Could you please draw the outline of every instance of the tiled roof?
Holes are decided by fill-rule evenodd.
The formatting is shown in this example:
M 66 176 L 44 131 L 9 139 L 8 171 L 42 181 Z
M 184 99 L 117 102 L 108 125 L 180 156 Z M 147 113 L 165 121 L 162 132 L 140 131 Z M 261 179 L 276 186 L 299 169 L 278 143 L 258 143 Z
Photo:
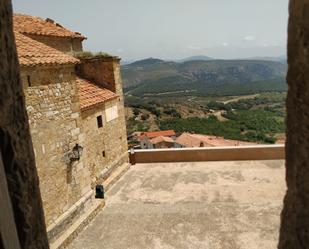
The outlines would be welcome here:
M 225 139 L 222 137 L 206 135 L 196 134 L 184 133 L 176 139 L 176 143 L 177 143 L 185 147 L 208 147 L 229 146 L 237 146 L 252 145 L 256 143 L 246 142 L 242 141 Z
M 156 137 L 150 140 L 151 143 L 153 144 L 157 144 L 162 142 L 173 143 L 174 143 L 174 140 L 172 138 L 163 136 L 158 136 L 160 137 Z
M 184 133 L 178 137 L 175 142 L 185 147 L 200 147 L 201 143 L 202 143 L 204 147 L 204 142 L 188 133 Z
M 73 32 L 63 27 L 59 24 L 55 23 L 50 19 L 45 20 L 39 17 L 37 17 L 21 14 L 14 14 L 13 18 L 14 30 L 18 32 L 26 34 L 41 35 L 50 36 L 63 37 L 78 38 L 83 39 L 87 38 L 83 36 L 79 33 L 75 32 Z
M 173 130 L 166 130 L 164 131 L 150 132 L 146 132 L 142 135 L 144 135 L 149 138 L 152 138 L 160 136 L 175 136 L 175 131 Z
M 60 64 L 76 64 L 80 62 L 79 60 L 71 56 L 57 50 L 23 35 L 15 31 L 15 38 L 20 65 L 25 66 L 45 65 Z
M 116 98 L 120 96 L 119 95 L 105 88 L 100 87 L 96 85 L 85 79 L 84 79 L 77 77 L 77 82 L 79 97 L 80 102 L 80 106 L 82 110 L 86 110 L 94 106 L 96 106 L 105 102 Z

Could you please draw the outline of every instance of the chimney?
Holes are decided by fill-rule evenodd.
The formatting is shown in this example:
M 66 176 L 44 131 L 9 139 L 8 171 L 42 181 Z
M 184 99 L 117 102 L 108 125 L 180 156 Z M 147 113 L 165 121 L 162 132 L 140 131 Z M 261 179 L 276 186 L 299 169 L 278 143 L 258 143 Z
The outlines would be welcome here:
M 77 75 L 90 81 L 102 87 L 106 88 L 119 95 L 122 96 L 122 85 L 120 73 L 120 58 L 116 57 L 108 56 L 93 56 L 95 57 L 80 58 L 81 64 L 77 65 L 76 69 Z

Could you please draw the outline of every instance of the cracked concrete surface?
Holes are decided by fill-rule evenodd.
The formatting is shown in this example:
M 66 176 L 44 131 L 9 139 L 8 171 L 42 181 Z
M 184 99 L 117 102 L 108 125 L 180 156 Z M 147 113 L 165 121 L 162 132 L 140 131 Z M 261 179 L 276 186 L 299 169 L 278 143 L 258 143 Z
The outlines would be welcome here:
M 68 248 L 72 249 L 92 249 L 96 248 L 117 249 L 183 249 L 187 248 L 224 249 L 272 249 L 277 247 L 279 232 L 280 216 L 286 187 L 284 161 L 270 161 L 214 162 L 140 164 L 134 165 L 114 187 L 107 193 L 106 206 L 92 222 L 73 242 Z

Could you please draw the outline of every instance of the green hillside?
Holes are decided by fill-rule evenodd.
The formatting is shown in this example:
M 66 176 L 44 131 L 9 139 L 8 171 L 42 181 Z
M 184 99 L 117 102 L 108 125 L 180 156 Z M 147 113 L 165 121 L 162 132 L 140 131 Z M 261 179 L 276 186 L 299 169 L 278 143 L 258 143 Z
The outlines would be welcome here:
M 267 91 L 286 91 L 286 86 L 285 81 L 286 65 L 278 62 L 253 60 L 221 60 L 199 61 L 189 61 L 181 63 L 164 61 L 151 58 L 145 60 L 139 61 L 122 67 L 122 74 L 126 93 L 137 96 L 158 95 L 162 94 L 167 95 L 171 95 L 175 94 L 204 96 L 211 95 L 221 96 L 238 94 L 236 95 L 248 94 Z

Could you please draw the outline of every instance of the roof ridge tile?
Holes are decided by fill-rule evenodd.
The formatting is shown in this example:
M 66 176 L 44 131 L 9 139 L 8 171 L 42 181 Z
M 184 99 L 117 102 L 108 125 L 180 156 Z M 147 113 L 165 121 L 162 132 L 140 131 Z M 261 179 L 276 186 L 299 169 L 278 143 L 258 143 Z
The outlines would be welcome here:
M 63 37 L 67 37 L 79 39 L 86 39 L 86 37 L 81 35 L 79 32 L 75 32 L 68 29 L 64 27 L 60 24 L 48 18 L 44 20 L 44 19 L 40 17 L 23 14 L 15 13 L 13 17 L 14 30 L 21 33 L 26 34 L 41 35 L 50 36 Z

